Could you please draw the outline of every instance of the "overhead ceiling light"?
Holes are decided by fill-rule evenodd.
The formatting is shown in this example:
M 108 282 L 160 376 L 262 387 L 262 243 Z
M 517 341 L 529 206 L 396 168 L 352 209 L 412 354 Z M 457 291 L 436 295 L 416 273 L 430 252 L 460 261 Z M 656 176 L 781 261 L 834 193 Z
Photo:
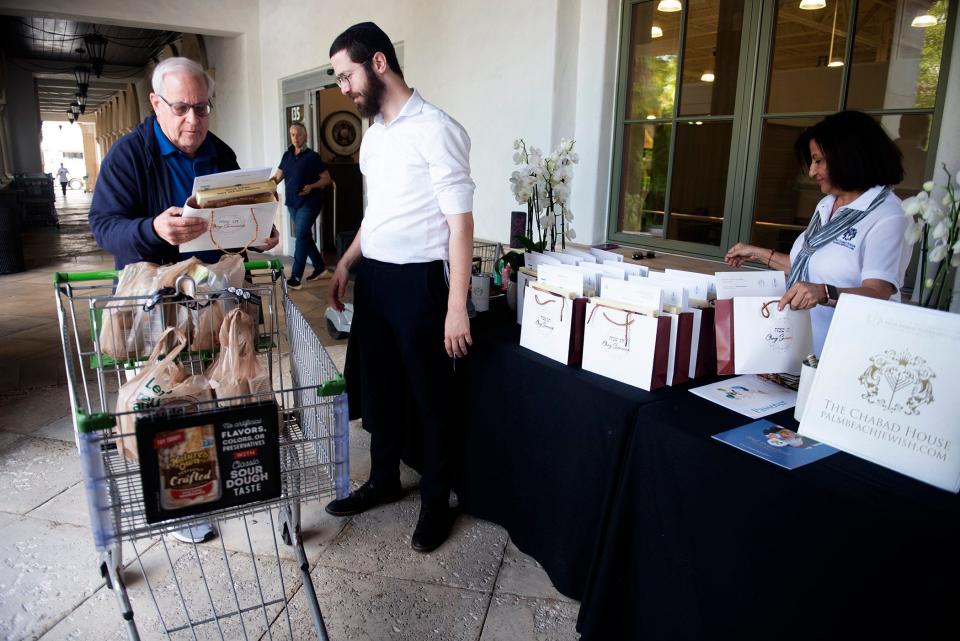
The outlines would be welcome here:
M 652 120 L 656 119 L 656 115 L 652 114 L 650 114 L 646 116 L 647 121 L 648 120 Z
M 677 12 L 682 10 L 682 5 L 680 0 L 660 0 L 657 7 L 657 11 L 669 13 L 672 12 Z
M 663 36 L 662 28 L 654 24 L 651 28 L 651 38 L 656 39 L 654 38 L 659 38 Z
M 698 126 L 703 124 L 703 121 L 695 121 L 695 123 L 694 124 Z
M 826 4 L 825 0 L 801 0 L 799 7 L 802 10 L 816 10 L 825 8 Z
M 842 67 L 844 64 L 843 59 L 833 60 L 834 39 L 836 28 L 838 1 L 835 5 L 832 28 L 831 29 L 831 35 L 827 63 L 827 67 Z
M 701 81 L 706 82 L 715 82 L 715 76 L 713 72 L 709 70 L 704 71 L 700 78 Z
M 928 14 L 921 14 L 912 19 L 911 27 L 920 28 L 928 28 L 936 25 L 938 21 L 935 16 Z

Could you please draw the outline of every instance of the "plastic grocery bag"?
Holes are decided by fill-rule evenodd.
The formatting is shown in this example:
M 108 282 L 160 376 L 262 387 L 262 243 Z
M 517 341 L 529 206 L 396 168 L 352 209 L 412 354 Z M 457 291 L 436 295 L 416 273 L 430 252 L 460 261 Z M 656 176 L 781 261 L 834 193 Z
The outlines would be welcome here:
M 239 288 L 243 286 L 245 273 L 243 260 L 240 255 L 225 255 L 215 264 L 206 266 L 207 272 L 206 280 L 198 285 L 198 291 L 207 293 L 198 314 L 195 332 L 192 343 L 192 350 L 212 350 L 220 345 L 219 334 L 227 308 L 228 300 L 226 294 L 220 294 L 230 287 Z
M 135 435 L 136 413 L 145 413 L 163 407 L 179 406 L 196 408 L 196 403 L 213 399 L 209 380 L 203 375 L 188 376 L 176 359 L 186 345 L 186 337 L 178 330 L 169 327 L 158 338 L 149 358 L 134 377 L 119 389 L 116 409 L 119 433 L 123 438 L 118 439 L 118 449 L 128 461 L 138 461 Z M 176 343 L 160 358 L 171 334 Z
M 100 351 L 104 354 L 118 360 L 124 360 L 135 354 L 146 352 L 142 333 L 135 331 L 134 310 L 139 307 L 139 302 L 131 300 L 112 300 L 103 308 L 99 338 Z M 114 297 L 124 297 L 145 296 L 153 291 L 158 265 L 146 262 L 128 264 L 119 274 L 118 283 L 114 293 Z
M 226 314 L 221 326 L 219 338 L 221 345 L 221 351 L 216 361 L 207 371 L 210 382 L 219 399 L 226 399 L 271 393 L 272 389 L 268 370 L 259 360 L 256 353 L 255 319 L 240 308 L 235 308 Z M 253 399 L 239 398 L 221 403 L 221 405 L 238 405 Z

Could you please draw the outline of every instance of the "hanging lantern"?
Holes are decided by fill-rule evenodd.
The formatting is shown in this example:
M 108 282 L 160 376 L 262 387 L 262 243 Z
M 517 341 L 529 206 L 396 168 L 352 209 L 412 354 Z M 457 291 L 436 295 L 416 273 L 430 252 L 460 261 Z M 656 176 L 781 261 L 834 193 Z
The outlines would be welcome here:
M 105 37 L 97 33 L 90 33 L 84 36 L 84 41 L 93 71 L 96 77 L 100 77 L 103 71 L 105 60 L 105 52 L 108 42 Z
M 76 66 L 74 69 L 75 78 L 77 83 L 78 91 L 79 95 L 86 97 L 88 92 L 90 73 L 90 67 L 83 65 L 85 66 Z
M 79 113 L 84 115 L 86 106 L 86 96 L 82 95 L 78 92 L 76 95 L 76 101 L 79 107 Z

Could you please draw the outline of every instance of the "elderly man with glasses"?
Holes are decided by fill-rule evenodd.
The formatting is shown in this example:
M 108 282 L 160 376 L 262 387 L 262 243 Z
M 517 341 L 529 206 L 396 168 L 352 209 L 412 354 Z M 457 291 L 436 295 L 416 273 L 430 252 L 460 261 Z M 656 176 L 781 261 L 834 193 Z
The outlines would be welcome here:
M 206 233 L 206 221 L 181 217 L 181 207 L 191 195 L 194 179 L 198 176 L 238 169 L 236 155 L 228 145 L 208 131 L 214 82 L 195 61 L 176 56 L 160 62 L 153 72 L 150 101 L 155 113 L 115 143 L 102 162 L 89 215 L 92 232 L 98 244 L 113 255 L 117 270 L 133 262 L 145 261 L 161 264 L 176 262 L 188 256 L 179 252 L 179 245 Z M 204 542 L 215 534 L 213 527 L 207 524 L 174 532 L 175 538 L 188 543 Z M 190 254 L 207 263 L 217 262 L 223 253 L 214 250 Z M 255 249 L 266 250 L 277 245 L 278 235 L 275 227 L 268 243 Z
M 155 113 L 115 143 L 103 160 L 89 215 L 90 224 L 97 243 L 113 255 L 118 269 L 132 262 L 147 261 L 161 264 L 175 262 L 184 258 L 178 246 L 206 232 L 206 221 L 182 217 L 181 208 L 191 194 L 194 180 L 198 176 L 238 169 L 236 155 L 228 145 L 208 131 L 214 82 L 198 63 L 186 58 L 175 57 L 162 60 L 153 71 L 150 101 Z M 217 262 L 223 252 L 214 250 L 192 254 L 205 262 Z M 278 243 L 278 235 L 275 228 L 268 243 L 255 249 L 266 251 Z

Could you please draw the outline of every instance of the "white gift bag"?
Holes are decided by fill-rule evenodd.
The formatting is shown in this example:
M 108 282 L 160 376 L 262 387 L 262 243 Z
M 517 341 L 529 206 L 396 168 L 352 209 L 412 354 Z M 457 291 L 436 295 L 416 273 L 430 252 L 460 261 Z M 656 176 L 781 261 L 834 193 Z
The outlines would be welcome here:
M 733 328 L 734 374 L 745 374 L 786 373 L 796 375 L 800 373 L 802 361 L 812 351 L 812 334 L 809 310 L 794 311 L 787 307 L 779 312 L 777 308 L 779 299 L 766 296 L 738 296 L 733 299 Z
M 666 383 L 669 352 L 670 318 L 655 315 L 652 310 L 644 312 L 601 299 L 593 299 L 587 303 L 583 345 L 583 369 L 599 374 L 648 391 L 661 387 Z
M 586 298 L 575 298 L 570 293 L 536 283 L 530 282 L 525 290 L 520 345 L 549 358 L 568 365 L 580 365 L 582 356 L 583 324 Z

